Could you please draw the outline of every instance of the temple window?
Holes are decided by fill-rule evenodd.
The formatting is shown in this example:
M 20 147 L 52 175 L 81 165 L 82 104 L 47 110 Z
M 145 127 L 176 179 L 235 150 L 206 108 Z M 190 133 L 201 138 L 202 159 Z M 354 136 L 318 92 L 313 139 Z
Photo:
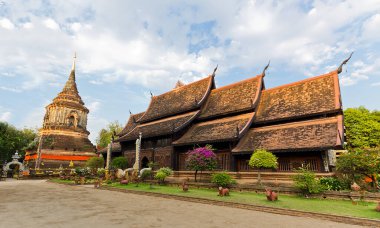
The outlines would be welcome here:
M 70 116 L 68 120 L 68 125 L 70 126 L 74 126 L 75 119 L 74 116 Z

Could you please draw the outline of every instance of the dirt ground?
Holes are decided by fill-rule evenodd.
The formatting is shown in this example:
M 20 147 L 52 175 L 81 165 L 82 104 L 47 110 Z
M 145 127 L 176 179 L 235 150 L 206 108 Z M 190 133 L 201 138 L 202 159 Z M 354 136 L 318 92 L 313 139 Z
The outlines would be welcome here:
M 95 228 L 100 227 L 104 228 L 117 227 L 242 227 L 321 227 L 359 227 L 349 225 L 308 218 L 287 216 L 218 206 L 207 205 L 160 198 L 109 191 L 97 190 L 90 187 L 78 186 L 70 186 L 48 183 L 43 180 L 33 180 L 13 181 L 0 182 L 0 228 L 12 228 L 21 227 L 26 228 L 41 227 L 88 227 Z

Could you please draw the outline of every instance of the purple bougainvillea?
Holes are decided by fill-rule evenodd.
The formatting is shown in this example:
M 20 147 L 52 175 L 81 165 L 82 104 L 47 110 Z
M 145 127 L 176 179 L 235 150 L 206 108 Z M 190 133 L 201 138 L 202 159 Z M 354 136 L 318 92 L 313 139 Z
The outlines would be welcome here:
M 216 168 L 217 166 L 217 159 L 215 154 L 210 146 L 207 146 L 203 147 L 197 148 L 188 152 L 187 151 L 186 165 L 187 169 L 195 171 L 195 181 L 197 181 L 197 172 L 199 171 L 212 170 Z

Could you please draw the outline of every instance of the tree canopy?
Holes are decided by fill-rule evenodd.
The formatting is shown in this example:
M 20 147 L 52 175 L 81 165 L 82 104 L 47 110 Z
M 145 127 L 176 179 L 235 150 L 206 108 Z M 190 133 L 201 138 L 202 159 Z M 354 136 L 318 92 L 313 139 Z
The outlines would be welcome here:
M 344 121 L 346 129 L 346 139 L 348 148 L 371 148 L 380 147 L 380 111 L 370 111 L 362 106 L 358 108 L 349 108 L 344 111 Z
M 20 130 L 9 124 L 5 122 L 0 122 L 0 162 L 9 161 L 11 160 L 11 156 L 18 150 L 20 155 L 24 155 L 26 150 L 34 141 L 37 136 L 37 132 L 33 129 L 25 128 Z
M 265 168 L 269 169 L 273 169 L 277 168 L 278 164 L 277 161 L 277 157 L 270 152 L 264 149 L 256 149 L 253 153 L 249 161 L 249 166 L 251 166 L 253 168 L 258 168 L 258 182 L 261 186 L 261 169 Z
M 115 121 L 110 123 L 109 123 L 106 128 L 101 129 L 96 140 L 97 145 L 101 147 L 102 148 L 107 147 L 107 146 L 111 141 L 113 132 L 114 133 L 119 133 L 123 128 L 121 124 L 117 121 Z

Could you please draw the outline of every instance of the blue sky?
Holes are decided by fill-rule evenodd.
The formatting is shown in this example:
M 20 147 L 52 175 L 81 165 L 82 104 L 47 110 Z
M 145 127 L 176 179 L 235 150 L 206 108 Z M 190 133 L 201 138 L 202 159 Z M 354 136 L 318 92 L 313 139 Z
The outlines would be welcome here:
M 76 76 L 79 92 L 90 111 L 88 125 L 93 143 L 99 130 L 110 122 L 117 120 L 124 124 L 129 116 L 128 109 L 135 113 L 146 110 L 150 100 L 150 90 L 155 96 L 171 89 L 179 79 L 187 83 L 208 76 L 218 63 L 217 86 L 222 86 L 257 75 L 271 59 L 271 65 L 265 79 L 266 87 L 269 88 L 322 74 L 335 69 L 354 50 L 354 55 L 340 75 L 343 103 L 345 108 L 363 105 L 370 109 L 380 109 L 380 1 L 356 1 L 212 1 L 56 1 L 38 0 L 20 1 L 0 0 L 0 120 L 8 122 L 18 127 L 41 127 L 45 107 L 61 90 L 69 75 L 73 53 L 77 52 Z

